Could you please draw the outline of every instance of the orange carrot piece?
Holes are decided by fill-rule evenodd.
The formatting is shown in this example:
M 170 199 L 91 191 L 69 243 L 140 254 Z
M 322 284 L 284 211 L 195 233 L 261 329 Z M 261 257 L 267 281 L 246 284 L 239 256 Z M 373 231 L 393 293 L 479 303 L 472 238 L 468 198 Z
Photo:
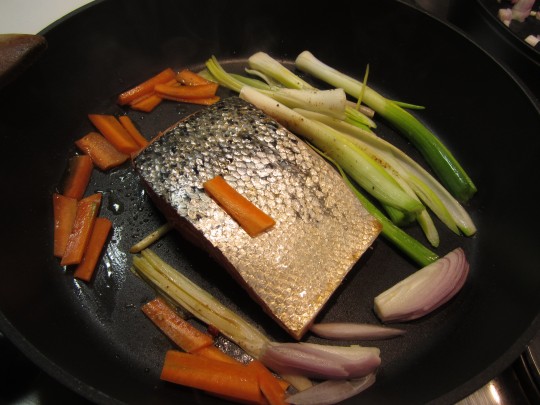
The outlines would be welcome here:
M 77 202 L 77 209 L 71 233 L 69 235 L 65 251 L 60 263 L 62 266 L 80 263 L 88 245 L 101 203 L 101 193 L 96 193 Z
M 129 155 L 134 152 L 138 151 L 140 147 L 125 128 L 121 124 L 115 116 L 103 114 L 89 114 L 88 116 L 90 120 L 103 136 L 119 151 Z
M 136 127 L 128 115 L 123 115 L 118 118 L 123 127 L 127 130 L 136 143 L 142 148 L 146 147 L 149 143 L 140 132 Z
M 161 72 L 127 91 L 124 92 L 119 95 L 117 101 L 121 105 L 125 105 L 130 103 L 137 99 L 154 92 L 154 86 L 157 84 L 165 83 L 176 77 L 176 73 L 172 69 L 168 68 Z
M 53 193 L 53 206 L 54 228 L 54 242 L 53 249 L 55 257 L 62 257 L 64 254 L 69 236 L 71 232 L 75 218 L 77 209 L 77 200 L 73 198 L 67 197 L 57 193 Z
M 163 380 L 203 390 L 207 392 L 233 399 L 257 404 L 261 403 L 261 395 L 256 374 L 242 364 L 232 364 L 210 359 L 195 355 L 172 350 L 169 350 L 166 354 L 165 359 L 160 378 Z
M 288 405 L 285 401 L 286 393 L 286 389 L 281 385 L 279 380 L 258 360 L 254 360 L 247 365 L 257 376 L 259 385 L 264 396 L 270 405 Z
M 211 105 L 219 101 L 220 97 L 219 96 L 215 96 L 207 98 L 194 98 L 190 99 L 170 96 L 168 95 L 162 95 L 163 99 L 165 99 L 173 101 L 193 104 L 202 105 L 207 105 L 205 106 Z
M 225 353 L 215 346 L 211 345 L 210 346 L 206 346 L 196 350 L 191 353 L 197 355 L 210 359 L 221 361 L 229 363 L 240 363 L 239 361 Z
M 213 339 L 208 335 L 200 331 L 177 314 L 162 298 L 158 297 L 144 304 L 141 309 L 150 320 L 166 335 L 176 344 L 182 349 L 188 352 L 192 352 L 213 344 Z
M 250 236 L 254 237 L 270 228 L 275 224 L 274 220 L 239 193 L 232 187 L 220 176 L 217 176 L 212 179 L 204 183 L 203 186 L 206 191 L 231 217 L 237 221 L 240 225 Z
M 80 263 L 75 270 L 74 277 L 82 280 L 88 282 L 91 280 L 109 234 L 112 227 L 112 223 L 108 218 L 97 217 L 95 222 L 87 248 Z
M 107 139 L 97 132 L 91 132 L 86 135 L 75 142 L 77 147 L 92 159 L 93 163 L 102 170 L 106 171 L 122 164 L 129 159 L 129 155 L 123 153 L 117 150 Z
M 150 95 L 150 96 L 143 99 L 137 101 L 131 104 L 130 105 L 131 108 L 138 111 L 149 112 L 150 112 L 160 104 L 163 100 L 163 98 L 155 94 Z
M 213 83 L 196 73 L 188 69 L 184 69 L 178 72 L 176 76 L 176 80 L 183 85 L 192 86 Z
M 84 155 L 78 155 L 71 158 L 70 157 L 67 177 L 63 187 L 63 195 L 78 200 L 82 198 L 88 185 L 93 169 L 93 163 L 91 157 Z
M 162 97 L 168 96 L 177 98 L 192 99 L 209 98 L 215 96 L 218 87 L 218 83 L 211 83 L 207 84 L 192 86 L 173 86 L 165 84 L 157 84 L 154 88 L 156 93 Z

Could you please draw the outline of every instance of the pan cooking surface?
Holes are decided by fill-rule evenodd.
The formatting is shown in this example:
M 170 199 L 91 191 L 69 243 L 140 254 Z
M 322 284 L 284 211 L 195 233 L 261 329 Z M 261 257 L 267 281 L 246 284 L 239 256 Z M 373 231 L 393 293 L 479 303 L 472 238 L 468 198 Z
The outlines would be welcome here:
M 170 1 L 115 1 L 99 2 L 46 31 L 49 48 L 46 55 L 19 80 L 0 92 L 0 132 L 6 153 L 2 160 L 4 261 L 0 275 L 0 328 L 42 368 L 87 398 L 100 403 L 216 403 L 216 399 L 185 388 L 159 382 L 162 357 L 171 344 L 142 314 L 139 307 L 154 296 L 154 291 L 130 272 L 129 246 L 163 223 L 163 216 L 153 207 L 129 165 L 107 173 L 94 172 L 88 192 L 103 191 L 102 215 L 112 219 L 114 232 L 94 280 L 88 284 L 77 281 L 52 258 L 52 194 L 60 183 L 69 156 L 75 153 L 73 141 L 93 129 L 86 117 L 88 113 L 128 113 L 148 139 L 199 107 L 166 102 L 150 114 L 124 110 L 114 104 L 117 94 L 166 67 L 198 69 L 212 53 L 231 70 L 240 71 L 249 55 L 261 49 L 289 63 L 305 48 L 327 63 L 358 77 L 369 62 L 371 85 L 387 97 L 424 105 L 428 108 L 415 114 L 441 137 L 469 172 L 480 190 L 467 207 L 480 231 L 471 239 L 447 233 L 438 222 L 442 243 L 436 251 L 442 255 L 457 246 L 463 246 L 471 264 L 470 280 L 458 297 L 429 317 L 398 326 L 408 330 L 403 338 L 373 343 L 381 348 L 383 362 L 375 386 L 350 402 L 451 403 L 474 391 L 503 370 L 520 354 L 538 325 L 540 279 L 534 230 L 539 226 L 532 192 L 537 170 L 534 163 L 540 149 L 538 111 L 510 76 L 482 51 L 451 28 L 399 2 L 383 1 L 364 5 L 357 13 L 309 8 L 274 14 L 254 4 L 240 3 L 232 14 L 222 2 L 181 3 Z M 378 322 L 372 310 L 372 298 L 417 268 L 380 237 L 347 277 L 318 318 L 323 321 Z M 153 247 L 171 264 L 280 341 L 290 339 L 247 296 L 219 265 L 172 232 Z M 377 132 L 421 161 L 420 156 L 379 119 Z M 297 15 L 314 23 L 307 29 L 299 27 Z M 409 231 L 423 241 L 418 228 Z M 308 334 L 307 341 L 324 342 Z M 206 10 L 204 24 L 200 20 L 201 10 Z M 222 97 L 233 93 L 220 89 Z

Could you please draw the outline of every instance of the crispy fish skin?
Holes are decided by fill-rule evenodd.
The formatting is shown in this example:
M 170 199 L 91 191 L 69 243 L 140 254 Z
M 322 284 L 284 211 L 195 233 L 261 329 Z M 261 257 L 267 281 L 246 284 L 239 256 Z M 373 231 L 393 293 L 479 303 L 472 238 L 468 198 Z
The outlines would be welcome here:
M 133 163 L 150 195 L 165 215 L 183 235 L 207 251 L 230 272 L 278 323 L 295 339 L 301 339 L 318 313 L 360 257 L 381 232 L 381 224 L 370 215 L 348 188 L 334 169 L 302 141 L 260 110 L 237 97 L 230 97 L 197 112 L 168 129 L 135 158 Z M 276 226 L 253 239 L 205 193 L 202 183 L 220 174 L 239 192 L 276 221 Z

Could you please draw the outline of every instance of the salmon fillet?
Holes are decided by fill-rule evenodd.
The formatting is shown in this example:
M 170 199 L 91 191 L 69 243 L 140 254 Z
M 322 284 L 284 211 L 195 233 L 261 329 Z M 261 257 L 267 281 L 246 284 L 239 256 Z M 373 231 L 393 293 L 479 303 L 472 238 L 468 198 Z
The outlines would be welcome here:
M 230 97 L 191 115 L 165 131 L 132 161 L 153 201 L 180 233 L 196 245 L 210 253 L 293 338 L 301 339 L 325 304 L 347 274 L 380 233 L 381 225 L 361 204 L 330 165 L 297 137 L 257 108 L 237 97 Z M 203 183 L 217 175 L 221 176 L 240 193 L 276 221 L 275 227 L 256 237 L 251 237 L 203 190 Z

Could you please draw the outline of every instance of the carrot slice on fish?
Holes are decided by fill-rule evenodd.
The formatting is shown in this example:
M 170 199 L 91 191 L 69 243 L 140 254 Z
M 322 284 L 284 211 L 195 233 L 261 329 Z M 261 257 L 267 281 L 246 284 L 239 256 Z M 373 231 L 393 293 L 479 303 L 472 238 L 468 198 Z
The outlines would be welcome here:
M 155 325 L 179 347 L 187 352 L 193 352 L 204 347 L 209 346 L 213 344 L 213 340 L 210 336 L 199 330 L 193 326 L 174 311 L 163 299 L 158 297 L 148 302 L 140 308 L 143 312 Z
M 77 147 L 92 159 L 93 163 L 102 170 L 106 171 L 122 164 L 129 159 L 129 155 L 123 153 L 117 150 L 107 139 L 97 132 L 91 132 L 86 135 L 75 142 Z
M 83 197 L 89 182 L 93 168 L 93 163 L 91 158 L 86 155 L 80 155 L 70 158 L 68 166 L 68 174 L 64 185 L 62 194 L 67 197 L 73 198 L 79 200 Z
M 62 266 L 76 264 L 80 263 L 88 245 L 101 203 L 101 194 L 97 193 L 78 201 L 76 214 L 71 232 L 68 239 L 65 251 L 60 263 Z
M 138 145 L 142 148 L 146 147 L 149 143 L 140 132 L 136 127 L 132 120 L 126 115 L 122 115 L 118 119 L 122 125 L 129 133 Z
M 95 221 L 89 241 L 80 264 L 75 268 L 74 277 L 87 282 L 91 280 L 102 251 L 112 227 L 112 222 L 106 218 L 98 217 Z
M 176 74 L 171 68 L 167 68 L 161 72 L 136 86 L 124 92 L 119 95 L 117 100 L 118 104 L 123 105 L 129 104 L 133 102 L 138 99 L 142 99 L 144 96 L 149 95 L 154 93 L 154 86 L 157 84 L 168 83 L 171 79 L 175 79 Z
M 206 84 L 210 84 L 211 82 L 198 74 L 188 69 L 184 69 L 177 73 L 176 77 L 176 81 L 183 85 L 190 86 Z
M 88 116 L 90 120 L 99 131 L 115 148 L 121 152 L 129 155 L 141 149 L 130 134 L 122 125 L 115 116 L 104 114 L 89 114 Z
M 69 236 L 71 232 L 75 218 L 77 209 L 77 200 L 73 198 L 67 197 L 57 193 L 53 193 L 53 206 L 54 228 L 54 242 L 53 251 L 55 257 L 62 257 L 64 254 Z
M 156 94 L 164 98 L 169 97 L 179 98 L 186 99 L 194 99 L 209 98 L 214 97 L 218 88 L 218 84 L 211 82 L 207 84 L 196 85 L 192 86 L 172 85 L 162 84 L 158 84 L 154 87 Z
M 204 183 L 203 186 L 206 191 L 232 218 L 236 220 L 243 229 L 252 237 L 256 236 L 275 225 L 275 221 L 238 192 L 220 176 L 217 176 L 212 179 Z
M 214 360 L 191 354 L 173 350 L 169 350 L 166 354 L 160 377 L 163 380 L 203 390 L 209 393 L 224 397 L 238 401 L 257 404 L 262 403 L 263 399 L 259 386 L 257 376 L 251 369 L 240 363 L 235 364 Z

